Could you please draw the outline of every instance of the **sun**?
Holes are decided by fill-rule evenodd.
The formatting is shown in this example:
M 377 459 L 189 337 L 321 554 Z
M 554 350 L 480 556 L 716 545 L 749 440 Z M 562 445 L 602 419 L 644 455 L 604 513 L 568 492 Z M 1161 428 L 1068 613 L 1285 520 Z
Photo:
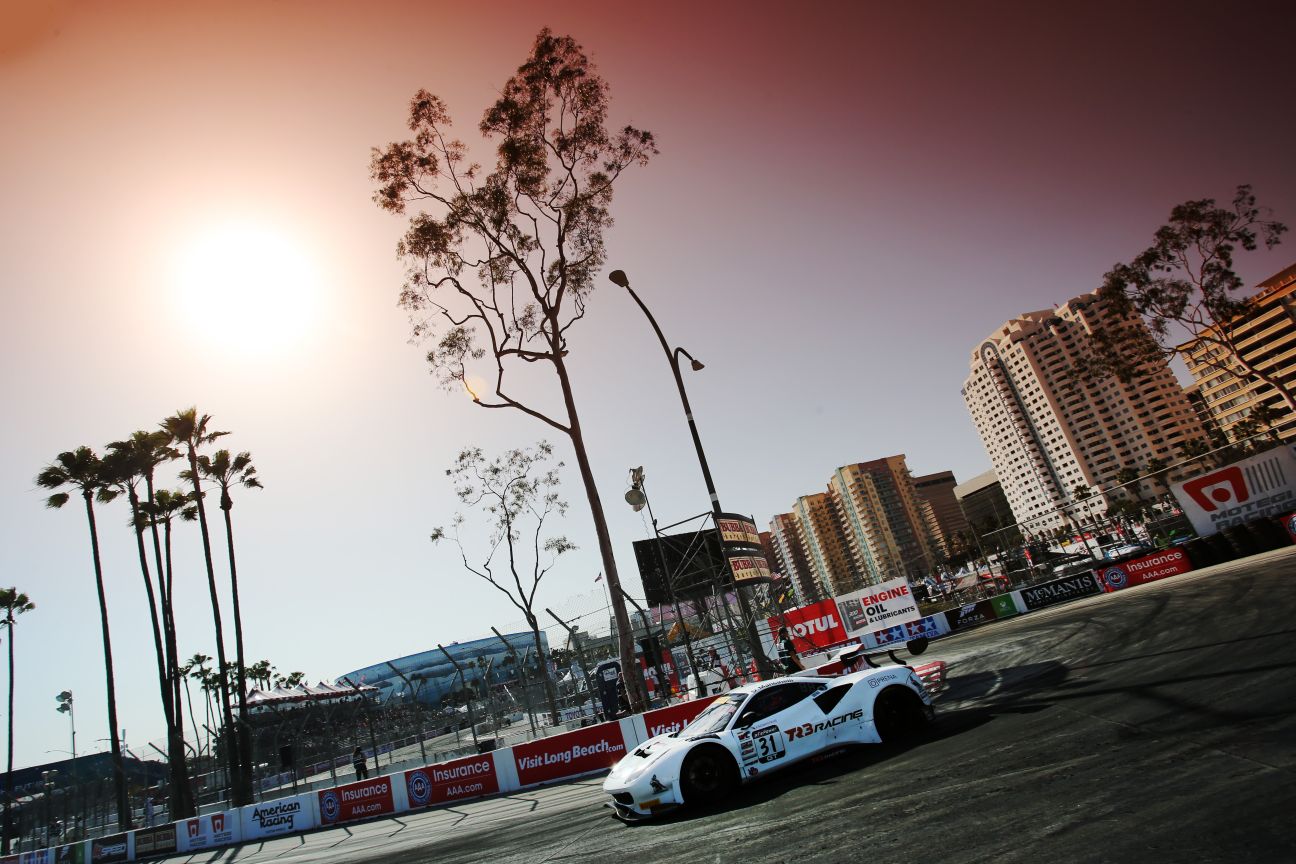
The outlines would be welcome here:
M 177 256 L 177 296 L 180 318 L 189 332 L 225 352 L 251 356 L 279 355 L 297 348 L 312 331 L 320 314 L 319 279 L 314 266 L 299 244 L 287 231 L 248 222 L 227 224 L 202 230 L 180 246 Z

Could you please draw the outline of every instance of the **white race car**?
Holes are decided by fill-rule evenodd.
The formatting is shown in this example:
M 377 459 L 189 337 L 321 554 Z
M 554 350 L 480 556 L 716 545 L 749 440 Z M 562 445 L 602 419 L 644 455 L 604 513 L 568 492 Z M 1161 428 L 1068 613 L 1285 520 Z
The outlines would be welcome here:
M 738 785 L 823 752 L 848 745 L 886 743 L 920 731 L 933 717 L 932 698 L 916 671 L 904 665 L 865 669 L 834 677 L 805 674 L 746 685 L 719 696 L 682 730 L 648 740 L 618 762 L 603 784 L 617 816 L 627 820 L 643 819 L 687 804 L 717 801 Z

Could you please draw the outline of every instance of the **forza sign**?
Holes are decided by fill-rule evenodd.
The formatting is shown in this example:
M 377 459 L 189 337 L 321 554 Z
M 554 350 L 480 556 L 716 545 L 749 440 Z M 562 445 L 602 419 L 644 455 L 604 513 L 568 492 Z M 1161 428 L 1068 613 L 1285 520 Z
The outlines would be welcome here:
M 1291 511 L 1296 503 L 1296 456 L 1288 447 L 1278 447 L 1173 485 L 1172 490 L 1199 536 L 1207 536 L 1223 529 L 1259 518 L 1277 516 Z

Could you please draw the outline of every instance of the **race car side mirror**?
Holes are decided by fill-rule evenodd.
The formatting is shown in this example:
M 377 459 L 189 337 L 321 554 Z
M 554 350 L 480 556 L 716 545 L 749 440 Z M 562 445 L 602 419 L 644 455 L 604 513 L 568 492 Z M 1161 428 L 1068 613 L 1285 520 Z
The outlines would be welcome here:
M 923 654 L 927 649 L 929 645 L 929 639 L 926 637 L 918 637 L 908 641 L 906 647 L 911 655 L 916 656 Z

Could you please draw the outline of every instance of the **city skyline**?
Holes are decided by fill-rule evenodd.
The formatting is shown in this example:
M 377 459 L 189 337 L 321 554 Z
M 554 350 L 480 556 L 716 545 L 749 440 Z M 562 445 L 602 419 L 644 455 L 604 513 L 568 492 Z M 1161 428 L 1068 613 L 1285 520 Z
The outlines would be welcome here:
M 83 516 L 46 510 L 32 478 L 62 450 L 113 442 L 191 404 L 232 435 L 221 446 L 251 451 L 266 489 L 241 495 L 235 509 L 248 655 L 323 681 L 352 668 L 509 628 L 518 618 L 426 537 L 456 509 L 444 472 L 463 445 L 496 451 L 546 438 L 543 426 L 437 390 L 396 302 L 402 274 L 392 250 L 403 226 L 370 202 L 369 149 L 401 138 L 409 98 L 422 86 L 446 98 L 458 132 L 485 163 L 475 124 L 544 25 L 580 41 L 612 88 L 612 120 L 653 130 L 663 153 L 617 188 L 606 269 L 625 269 L 671 339 L 707 365 L 685 381 L 725 508 L 754 515 L 762 527 L 839 466 L 904 452 L 915 476 L 948 470 L 964 483 L 990 466 L 959 395 L 970 348 L 1001 321 L 1097 288 L 1106 269 L 1142 249 L 1175 204 L 1249 184 L 1281 220 L 1296 221 L 1296 171 L 1287 152 L 1294 133 L 1286 5 L 1261 3 L 1241 13 L 1204 5 L 1090 6 L 1067 13 L 1009 4 L 978 11 L 954 4 L 902 10 L 832 2 L 806 10 L 770 3 L 634 8 L 585 3 L 464 8 L 380 3 L 381 13 L 343 5 L 233 3 L 216 12 L 155 2 L 50 3 L 0 14 L 0 94 L 15 132 L 0 141 L 4 388 L 10 419 L 2 432 L 0 582 L 27 592 L 38 608 L 17 622 L 16 766 L 45 762 L 68 741 L 53 695 L 75 690 L 79 742 L 106 736 L 97 613 Z M 631 542 L 652 535 L 644 517 L 621 504 L 630 466 L 645 465 L 656 515 L 665 524 L 707 510 L 707 498 L 668 369 L 634 304 L 602 274 L 570 357 L 593 462 L 626 586 L 639 593 Z M 100 514 L 123 724 L 132 747 L 162 735 L 139 573 L 121 506 Z M 577 545 L 539 595 L 553 606 L 597 592 L 598 552 L 576 476 L 567 474 L 568 532 Z M 179 535 L 181 656 L 211 651 L 211 625 L 195 532 Z M 1238 273 L 1252 286 L 1296 260 L 1293 246 L 1241 257 Z

